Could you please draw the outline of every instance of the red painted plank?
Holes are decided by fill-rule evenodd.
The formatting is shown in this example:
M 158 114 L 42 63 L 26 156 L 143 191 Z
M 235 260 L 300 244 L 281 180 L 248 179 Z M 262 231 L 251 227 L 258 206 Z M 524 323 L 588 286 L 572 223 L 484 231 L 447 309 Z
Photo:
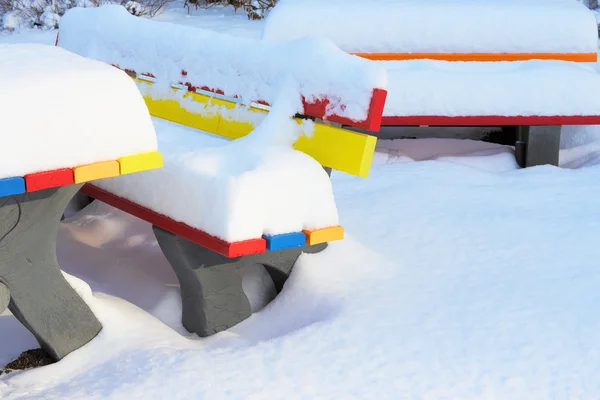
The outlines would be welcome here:
M 245 255 L 262 253 L 266 251 L 266 241 L 262 238 L 253 239 L 230 243 L 222 240 L 190 226 L 184 223 L 176 221 L 166 216 L 153 211 L 147 208 L 102 189 L 88 183 L 83 186 L 81 191 L 87 195 L 137 217 L 172 233 L 180 236 L 215 252 L 230 258 L 237 257 Z
M 31 192 L 56 187 L 66 186 L 74 183 L 74 177 L 73 170 L 68 168 L 59 169 L 30 174 L 24 176 L 26 188 L 26 192 Z
M 367 118 L 366 120 L 356 121 L 348 118 L 335 115 L 327 116 L 326 120 L 363 129 L 374 132 L 378 132 L 382 124 L 383 112 L 387 95 L 387 91 L 382 89 L 374 89 L 371 99 Z M 311 105 L 304 103 L 305 110 L 305 114 L 311 116 L 316 116 L 306 111 L 307 107 L 311 107 Z M 322 116 L 325 115 L 325 108 L 318 114 Z
M 490 115 L 486 116 L 383 116 L 381 126 L 422 126 L 426 125 L 431 126 L 509 126 L 526 125 L 530 126 L 543 125 L 600 125 L 600 115 L 582 116 L 572 116 L 567 115 L 561 116 L 501 116 Z

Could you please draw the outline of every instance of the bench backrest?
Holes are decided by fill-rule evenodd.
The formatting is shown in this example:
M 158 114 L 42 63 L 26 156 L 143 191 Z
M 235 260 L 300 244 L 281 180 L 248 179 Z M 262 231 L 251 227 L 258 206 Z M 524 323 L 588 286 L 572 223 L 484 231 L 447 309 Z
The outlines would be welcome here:
M 61 21 L 57 45 L 82 56 L 99 60 L 125 70 L 136 79 L 152 115 L 234 139 L 248 134 L 262 118 L 279 93 L 281 81 L 285 78 L 292 78 L 302 98 L 302 110 L 298 110 L 298 117 L 308 117 L 374 131 L 379 130 L 386 98 L 387 71 L 373 62 L 349 55 L 326 40 L 307 39 L 275 44 L 250 39 L 238 38 L 209 31 L 135 17 L 119 6 L 105 6 L 95 9 L 76 8 L 68 11 Z M 301 137 L 296 144 L 296 148 L 307 153 L 325 166 L 361 176 L 367 176 L 376 141 L 374 137 L 317 123 L 312 138 Z M 237 117 L 249 113 L 253 114 L 245 119 Z

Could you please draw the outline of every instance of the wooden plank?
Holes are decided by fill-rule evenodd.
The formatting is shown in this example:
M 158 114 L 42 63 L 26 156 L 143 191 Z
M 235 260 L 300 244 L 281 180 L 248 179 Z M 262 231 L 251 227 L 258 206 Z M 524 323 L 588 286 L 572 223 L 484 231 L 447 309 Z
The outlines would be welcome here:
M 374 136 L 342 129 L 320 123 L 315 123 L 315 129 L 310 138 L 303 136 L 295 143 L 294 148 L 311 156 L 323 166 L 362 177 L 368 177 L 377 138 Z M 230 110 L 239 105 L 233 101 L 212 98 L 205 94 L 189 92 L 184 95 L 184 102 L 190 101 L 192 105 L 182 106 L 175 95 L 176 89 L 173 89 L 173 98 L 157 100 L 152 98 L 144 87 L 150 83 L 144 82 L 138 82 L 151 115 L 160 118 L 231 139 L 238 139 L 253 131 L 253 124 L 243 121 L 234 121 L 221 114 L 211 111 L 206 114 L 198 112 L 199 107 L 216 106 L 222 106 Z M 247 112 L 256 114 L 259 121 L 262 115 L 266 115 L 267 111 L 257 107 L 250 107 Z M 383 108 L 387 92 L 378 93 L 377 106 Z M 302 119 L 297 118 L 297 123 L 303 123 Z M 374 121 L 374 125 L 382 122 Z
M 238 257 L 251 254 L 258 254 L 266 251 L 266 241 L 262 238 L 253 239 L 231 243 L 215 237 L 207 233 L 181 222 L 176 221 L 164 215 L 158 213 L 147 208 L 88 183 L 82 187 L 81 191 L 89 196 L 112 206 L 130 214 L 199 245 L 230 258 Z
M 596 53 L 352 53 L 355 55 L 364 58 L 377 61 L 399 61 L 425 59 L 456 62 L 492 62 L 538 60 L 557 60 L 573 62 L 597 62 L 598 57 Z
M 269 251 L 273 251 L 297 247 L 301 247 L 305 245 L 307 240 L 306 234 L 303 232 L 293 232 L 289 233 L 274 235 L 263 235 L 263 237 L 266 241 L 267 248 Z
M 324 120 L 355 127 L 375 132 L 379 131 L 381 124 L 385 103 L 387 96 L 387 91 L 382 89 L 374 89 L 370 100 L 370 104 L 366 120 L 354 120 L 346 117 L 335 115 L 327 115 L 327 108 L 329 104 L 329 99 L 320 99 L 316 100 L 311 103 L 304 101 L 304 115 L 320 118 Z
M 0 179 L 0 197 L 9 196 L 24 193 L 25 191 L 25 180 L 21 177 L 10 177 L 6 178 Z
M 571 115 L 557 116 L 511 116 L 486 115 L 482 116 L 384 116 L 382 122 L 382 126 L 533 126 L 556 125 L 600 125 L 600 115 L 576 116 Z
M 306 234 L 308 245 L 313 245 L 332 241 L 341 240 L 344 238 L 344 231 L 343 227 L 339 226 L 330 227 L 316 230 L 306 230 L 302 231 Z
M 144 99 L 149 111 L 152 116 L 183 125 L 197 129 L 213 133 L 217 132 L 219 124 L 220 118 L 219 114 L 207 113 L 201 114 L 185 108 L 175 99 L 155 99 L 145 93 Z M 205 104 L 208 96 L 200 97 L 190 91 L 183 96 L 184 101 L 190 101 L 198 103 Z
M 120 170 L 120 175 L 128 174 L 138 172 L 161 168 L 163 167 L 163 156 L 158 152 L 149 152 L 140 154 L 122 157 L 118 159 Z
M 74 173 L 72 169 L 68 168 L 54 170 L 41 172 L 30 174 L 24 176 L 26 188 L 26 192 L 31 192 L 55 187 L 59 187 L 69 185 L 74 183 Z
M 106 178 L 119 176 L 120 172 L 120 167 L 118 161 L 106 161 L 104 162 L 94 163 L 73 168 L 74 176 L 74 183 L 81 183 Z
M 376 137 L 356 132 L 349 131 L 325 125 L 320 125 L 313 133 L 310 138 L 302 135 L 294 145 L 294 148 L 311 156 L 323 166 L 362 177 L 368 177 L 377 141 Z

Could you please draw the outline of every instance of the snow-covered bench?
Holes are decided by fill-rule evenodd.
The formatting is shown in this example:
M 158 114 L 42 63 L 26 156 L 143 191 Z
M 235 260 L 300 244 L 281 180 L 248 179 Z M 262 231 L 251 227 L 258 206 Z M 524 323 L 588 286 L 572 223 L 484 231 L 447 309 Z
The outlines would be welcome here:
M 280 0 L 267 18 L 263 33 L 263 39 L 271 41 L 286 41 L 308 36 L 326 37 L 338 45 L 342 50 L 374 60 L 389 61 L 424 59 L 479 62 L 518 61 L 536 59 L 581 62 L 595 62 L 597 58 L 597 38 L 598 30 L 595 15 L 580 2 L 568 0 L 505 0 L 501 1 L 455 0 L 432 2 L 408 0 L 373 0 L 366 2 L 359 0 Z
M 164 168 L 130 177 L 101 180 L 84 186 L 82 192 L 151 223 L 160 246 L 179 278 L 183 305 L 183 324 L 190 331 L 206 336 L 231 327 L 251 315 L 251 308 L 242 288 L 242 272 L 248 266 L 261 263 L 271 276 L 277 290 L 281 290 L 297 259 L 304 252 L 313 253 L 323 250 L 330 241 L 342 239 L 344 232 L 339 222 L 329 177 L 323 166 L 362 176 L 368 175 L 376 141 L 375 137 L 334 127 L 315 120 L 330 121 L 373 130 L 379 129 L 386 96 L 386 71 L 370 61 L 350 56 L 329 43 L 318 40 L 302 40 L 273 46 L 257 41 L 239 39 L 206 31 L 133 17 L 121 6 L 106 6 L 95 9 L 72 9 L 62 18 L 57 46 L 120 68 L 134 77 L 153 116 L 236 140 L 231 143 L 199 132 L 178 133 L 172 129 L 158 130 L 159 148 L 164 157 Z
M 381 126 L 464 126 L 503 127 L 507 137 L 505 143 L 515 143 L 517 161 L 522 166 L 549 164 L 557 165 L 561 126 L 600 124 L 600 100 L 596 94 L 600 84 L 600 77 L 591 66 L 581 63 L 597 61 L 598 30 L 594 14 L 579 2 L 568 0 L 512 0 L 493 2 L 473 0 L 459 0 L 439 2 L 394 1 L 376 0 L 368 2 L 337 0 L 281 0 L 267 19 L 263 35 L 264 40 L 276 42 L 298 38 L 308 35 L 329 38 L 343 50 L 376 60 L 387 60 L 380 63 L 388 69 L 388 94 Z
M 39 342 L 55 359 L 59 359 L 93 339 L 102 327 L 88 307 L 67 282 L 61 273 L 56 258 L 56 235 L 62 214 L 67 204 L 85 182 L 102 178 L 119 176 L 161 167 L 163 158 L 157 151 L 157 140 L 150 115 L 136 87 L 126 75 L 107 65 L 50 46 L 20 45 L 0 45 L 0 139 L 2 150 L 0 161 L 0 314 L 8 307 L 18 320 L 33 333 Z

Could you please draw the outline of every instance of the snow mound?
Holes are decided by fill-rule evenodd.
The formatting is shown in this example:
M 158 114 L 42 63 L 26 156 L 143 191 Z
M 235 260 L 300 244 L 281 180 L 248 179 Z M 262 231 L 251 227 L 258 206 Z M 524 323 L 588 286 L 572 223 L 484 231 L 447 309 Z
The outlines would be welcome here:
M 229 242 L 233 242 L 260 237 L 264 234 L 278 234 L 338 225 L 338 215 L 328 175 L 316 161 L 307 155 L 280 144 L 270 142 L 252 134 L 242 139 L 231 142 L 188 128 L 184 128 L 156 119 L 156 125 L 160 151 L 164 158 L 164 168 L 93 182 L 99 187 Z
M 461 63 L 426 60 L 412 60 L 414 61 L 389 62 L 385 63 L 389 76 L 389 91 L 383 116 L 445 115 L 443 116 L 496 115 L 510 116 L 525 115 L 553 116 L 558 115 L 600 115 L 600 75 L 589 65 L 559 61 L 539 61 L 484 63 Z
M 309 101 L 319 98 L 328 98 L 332 100 L 327 113 L 358 120 L 366 119 L 373 88 L 385 88 L 387 76 L 383 68 L 366 60 L 350 56 L 327 40 L 310 38 L 275 44 L 253 39 L 238 38 L 206 30 L 145 19 L 132 16 L 121 6 L 111 5 L 92 9 L 76 8 L 68 11 L 61 21 L 59 46 L 81 55 L 142 73 L 152 73 L 162 85 L 166 96 L 172 83 L 190 82 L 196 86 L 222 90 L 227 96 L 239 95 L 248 105 L 250 101 L 263 100 L 272 104 L 278 93 L 278 88 L 287 75 L 292 77 L 301 94 Z
M 148 110 L 135 84 L 125 73 L 100 62 L 87 59 L 59 48 L 35 44 L 0 44 L 0 179 L 48 170 L 71 167 L 119 158 L 123 156 L 153 151 L 157 148 L 156 136 Z
M 584 52 L 595 53 L 597 46 L 597 25 L 594 13 L 578 2 L 571 0 L 505 0 L 499 1 L 453 0 L 420 1 L 410 0 L 281 0 L 267 17 L 262 38 L 276 41 L 296 39 L 307 36 L 316 36 L 330 39 L 343 50 L 351 52 L 396 52 L 400 53 L 439 52 L 510 52 L 514 53 L 547 52 Z

